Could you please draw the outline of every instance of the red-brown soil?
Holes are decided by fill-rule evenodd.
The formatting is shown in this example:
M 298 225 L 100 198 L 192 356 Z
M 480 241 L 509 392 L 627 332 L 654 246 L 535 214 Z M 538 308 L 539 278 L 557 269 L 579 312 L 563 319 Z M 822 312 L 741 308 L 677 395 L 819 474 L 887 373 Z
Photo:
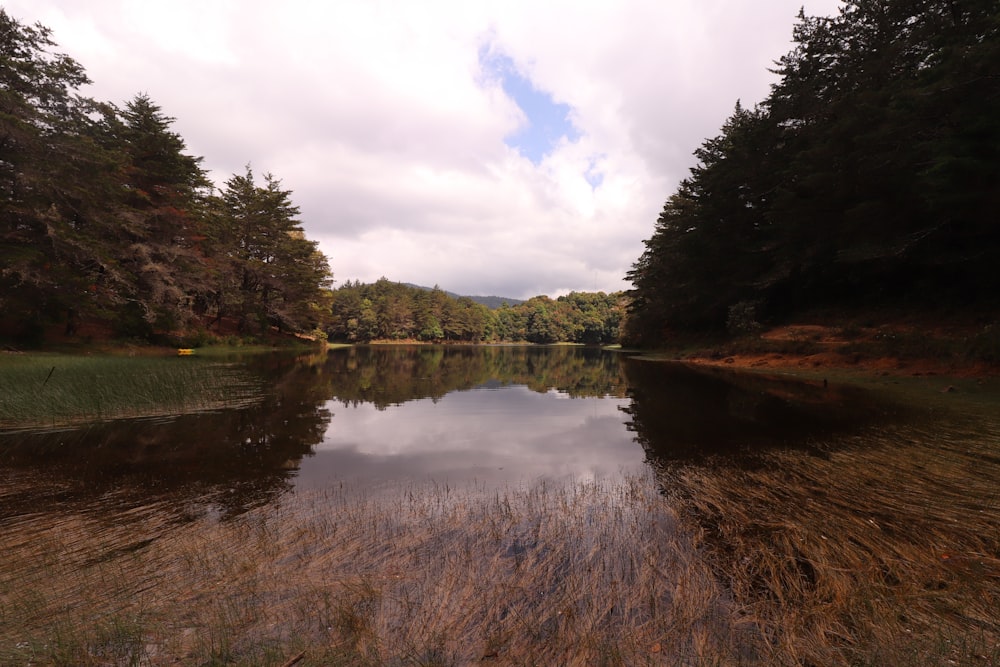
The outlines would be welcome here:
M 935 375 L 962 377 L 988 377 L 1000 375 L 1000 369 L 997 365 L 968 359 L 959 354 L 945 357 L 907 355 L 903 357 L 850 351 L 849 345 L 870 343 L 887 334 L 922 335 L 935 340 L 960 341 L 970 338 L 969 328 L 919 327 L 904 325 L 892 325 L 855 329 L 846 334 L 843 328 L 816 324 L 795 324 L 776 327 L 761 334 L 760 339 L 781 351 L 735 352 L 710 348 L 689 354 L 683 360 L 695 364 L 757 370 L 847 370 L 878 375 L 903 375 L 912 376 Z

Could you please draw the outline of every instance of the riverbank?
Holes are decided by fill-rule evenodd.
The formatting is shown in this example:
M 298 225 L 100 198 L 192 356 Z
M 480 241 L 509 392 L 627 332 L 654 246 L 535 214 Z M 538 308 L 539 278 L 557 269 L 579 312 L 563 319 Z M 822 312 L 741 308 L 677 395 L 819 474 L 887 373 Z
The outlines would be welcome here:
M 686 341 L 646 356 L 682 361 L 696 365 L 725 367 L 745 370 L 804 373 L 814 375 L 850 373 L 877 376 L 935 376 L 969 378 L 1000 378 L 1000 332 L 991 327 L 959 326 L 948 328 L 900 323 L 876 326 L 834 326 L 822 324 L 796 324 L 773 327 L 756 335 L 730 340 Z

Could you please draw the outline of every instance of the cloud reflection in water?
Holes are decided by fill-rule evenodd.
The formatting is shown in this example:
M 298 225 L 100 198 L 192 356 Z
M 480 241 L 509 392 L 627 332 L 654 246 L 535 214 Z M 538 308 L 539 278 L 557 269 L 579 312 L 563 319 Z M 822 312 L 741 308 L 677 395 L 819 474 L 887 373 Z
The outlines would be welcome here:
M 541 393 L 521 385 L 488 385 L 451 393 L 442 398 L 413 400 L 381 410 L 369 403 L 348 406 L 332 403 L 327 406 L 334 415 L 315 456 L 303 461 L 298 482 L 302 487 L 328 484 L 331 478 L 358 481 L 393 482 L 426 480 L 512 484 L 546 478 L 590 479 L 619 473 L 624 469 L 640 469 L 645 456 L 625 427 L 625 416 L 620 409 L 627 399 L 594 397 L 572 398 L 556 389 Z

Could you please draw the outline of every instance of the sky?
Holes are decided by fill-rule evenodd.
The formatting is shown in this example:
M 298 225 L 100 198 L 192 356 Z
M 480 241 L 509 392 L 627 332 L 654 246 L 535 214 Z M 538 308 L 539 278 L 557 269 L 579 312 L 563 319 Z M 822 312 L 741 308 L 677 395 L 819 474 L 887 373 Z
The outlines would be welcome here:
M 835 15 L 838 0 L 508 0 L 500 1 L 260 0 L 3 0 L 8 14 L 25 23 L 39 22 L 52 29 L 57 48 L 82 64 L 93 82 L 80 92 L 120 106 L 143 92 L 176 122 L 172 125 L 218 186 L 250 164 L 255 174 L 271 173 L 292 193 L 305 232 L 329 258 L 336 282 L 388 278 L 473 295 L 530 296 L 629 289 L 625 276 L 642 251 L 663 205 L 694 164 L 693 150 L 717 133 L 738 99 L 748 108 L 764 99 L 776 77 L 767 70 L 791 48 L 792 27 L 801 6 L 808 15 Z

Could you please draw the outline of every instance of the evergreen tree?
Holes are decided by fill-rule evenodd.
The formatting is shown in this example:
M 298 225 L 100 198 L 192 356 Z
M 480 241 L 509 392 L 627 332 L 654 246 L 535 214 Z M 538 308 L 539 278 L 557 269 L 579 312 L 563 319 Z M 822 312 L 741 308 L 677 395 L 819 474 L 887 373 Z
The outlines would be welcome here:
M 206 296 L 202 294 L 208 269 L 201 243 L 205 238 L 205 206 L 212 187 L 200 165 L 202 159 L 186 155 L 185 141 L 169 128 L 174 121 L 145 95 L 138 95 L 119 113 L 121 124 L 118 134 L 127 158 L 124 174 L 125 191 L 121 233 L 127 236 L 129 246 L 122 262 L 136 278 L 134 303 L 141 304 L 146 320 L 168 330 L 186 323 L 193 317 L 196 304 Z
M 256 185 L 252 171 L 248 165 L 245 174 L 232 176 L 226 183 L 219 200 L 220 214 L 216 251 L 228 259 L 228 270 L 222 272 L 218 288 L 222 311 L 236 315 L 241 331 L 262 331 L 273 325 L 279 330 L 302 331 L 324 326 L 329 318 L 329 286 L 332 279 L 326 259 L 317 249 L 317 244 L 306 239 L 297 218 L 299 209 L 291 203 L 290 191 L 282 189 L 279 181 L 269 174 L 265 175 L 263 185 Z
M 778 319 L 816 305 L 852 306 L 903 302 L 917 308 L 995 303 L 1000 279 L 993 268 L 1000 257 L 1000 240 L 993 213 L 1000 202 L 1000 78 L 1000 6 L 980 0 L 847 0 L 838 16 L 831 18 L 800 17 L 794 31 L 795 48 L 777 62 L 780 78 L 765 101 L 751 113 L 738 106 L 718 137 L 706 141 L 696 153 L 698 163 L 667 202 L 643 253 L 627 276 L 634 284 L 628 329 L 632 342 L 655 344 L 671 331 L 723 329 L 730 314 L 756 312 Z
M 149 339 L 159 333 L 191 331 L 199 326 L 197 317 L 214 311 L 217 319 L 234 312 L 248 329 L 258 330 L 266 325 L 293 331 L 319 329 L 328 322 L 330 272 L 326 259 L 304 235 L 288 193 L 269 175 L 263 187 L 255 186 L 251 172 L 230 180 L 224 198 L 214 197 L 199 159 L 187 154 L 184 140 L 170 128 L 174 121 L 145 95 L 137 96 L 122 109 L 79 95 L 78 89 L 89 82 L 83 68 L 70 57 L 55 53 L 50 31 L 41 25 L 25 26 L 0 9 L 0 308 L 4 314 L 0 334 L 38 342 L 46 328 L 62 322 L 71 335 L 83 317 L 112 324 L 119 335 Z
M 14 19 L 0 7 L 0 237 L 0 307 L 21 336 L 38 339 L 45 324 L 76 316 L 79 310 L 101 312 L 121 301 L 120 286 L 127 282 L 114 262 L 117 253 L 107 247 L 114 231 L 109 228 L 108 202 L 116 200 L 118 154 L 102 144 L 102 105 L 76 92 L 89 81 L 82 66 L 66 55 L 52 53 L 51 31 L 41 25 L 27 26 Z

